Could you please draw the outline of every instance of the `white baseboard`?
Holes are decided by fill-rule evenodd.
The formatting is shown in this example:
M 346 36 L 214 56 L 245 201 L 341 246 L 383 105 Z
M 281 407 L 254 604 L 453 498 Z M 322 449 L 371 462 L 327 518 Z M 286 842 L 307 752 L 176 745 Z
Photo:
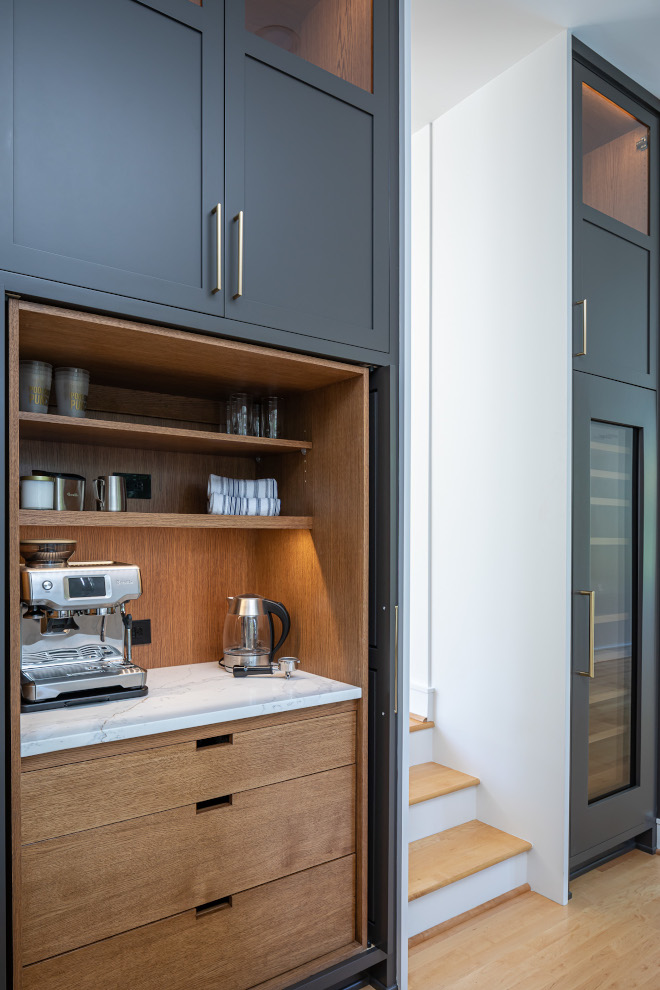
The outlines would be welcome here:
M 435 689 L 430 687 L 411 682 L 410 687 L 410 712 L 414 715 L 416 715 L 423 719 L 433 720 L 434 714 L 434 699 Z

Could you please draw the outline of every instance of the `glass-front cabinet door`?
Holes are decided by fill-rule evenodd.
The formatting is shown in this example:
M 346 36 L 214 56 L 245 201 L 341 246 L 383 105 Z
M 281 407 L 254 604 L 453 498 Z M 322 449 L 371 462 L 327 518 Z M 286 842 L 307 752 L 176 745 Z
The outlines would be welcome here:
M 391 3 L 383 0 L 237 0 L 226 5 L 226 202 L 225 255 L 226 315 L 232 319 L 289 332 L 294 347 L 297 334 L 385 352 L 389 351 L 389 101 L 390 85 L 389 48 Z
M 584 67 L 576 65 L 574 81 L 574 271 L 573 350 L 575 369 L 649 387 L 655 387 L 658 319 L 658 178 L 658 126 L 655 114 Z
M 245 29 L 259 37 L 369 92 L 373 92 L 373 0 L 245 0 Z
M 655 601 L 654 597 L 656 508 L 656 401 L 655 392 L 576 372 L 574 394 L 574 476 L 571 862 L 575 868 L 618 844 L 647 831 L 653 823 L 655 766 Z

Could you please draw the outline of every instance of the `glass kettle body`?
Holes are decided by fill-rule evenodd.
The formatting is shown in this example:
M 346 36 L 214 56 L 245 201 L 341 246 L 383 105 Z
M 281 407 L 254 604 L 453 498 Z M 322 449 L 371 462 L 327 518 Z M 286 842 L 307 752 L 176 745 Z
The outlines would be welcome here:
M 223 657 L 222 664 L 226 667 L 240 666 L 247 667 L 268 666 L 288 635 L 290 627 L 290 615 L 283 605 L 254 594 L 245 594 L 228 598 L 228 610 L 225 620 L 223 634 Z M 279 618 L 282 625 L 282 631 L 278 642 L 274 640 L 273 614 Z

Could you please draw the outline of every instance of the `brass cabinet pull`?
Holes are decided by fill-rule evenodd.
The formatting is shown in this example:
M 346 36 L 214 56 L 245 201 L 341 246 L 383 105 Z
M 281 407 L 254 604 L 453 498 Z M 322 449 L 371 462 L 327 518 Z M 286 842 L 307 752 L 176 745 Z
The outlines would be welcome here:
M 394 714 L 398 714 L 398 609 L 398 605 L 394 605 L 395 618 L 394 641 L 394 660 L 395 664 L 394 671 Z
M 212 291 L 214 294 L 222 290 L 222 252 L 221 248 L 222 242 L 222 208 L 220 202 L 213 208 L 212 212 L 216 217 L 216 284 Z
M 574 353 L 574 357 L 583 356 L 587 356 L 587 300 L 586 298 L 575 303 L 576 306 L 582 306 L 582 351 Z
M 237 291 L 232 298 L 237 299 L 243 295 L 243 261 L 244 239 L 244 214 L 242 210 L 234 217 L 234 222 L 238 221 L 238 280 Z
M 583 671 L 575 671 L 580 676 L 585 676 L 593 679 L 595 675 L 595 591 L 579 591 L 578 594 L 588 596 L 589 598 L 589 669 L 587 672 Z

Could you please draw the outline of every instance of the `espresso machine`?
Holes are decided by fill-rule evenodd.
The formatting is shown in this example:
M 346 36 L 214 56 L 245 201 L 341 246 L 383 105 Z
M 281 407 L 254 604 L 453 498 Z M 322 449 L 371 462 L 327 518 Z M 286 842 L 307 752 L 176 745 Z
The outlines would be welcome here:
M 77 544 L 70 540 L 21 541 L 20 551 L 25 563 L 20 569 L 21 624 L 20 637 L 22 712 L 31 712 L 146 696 L 147 671 L 132 663 L 132 617 L 126 610 L 126 604 L 142 594 L 140 569 L 136 565 L 111 561 L 70 562 Z

